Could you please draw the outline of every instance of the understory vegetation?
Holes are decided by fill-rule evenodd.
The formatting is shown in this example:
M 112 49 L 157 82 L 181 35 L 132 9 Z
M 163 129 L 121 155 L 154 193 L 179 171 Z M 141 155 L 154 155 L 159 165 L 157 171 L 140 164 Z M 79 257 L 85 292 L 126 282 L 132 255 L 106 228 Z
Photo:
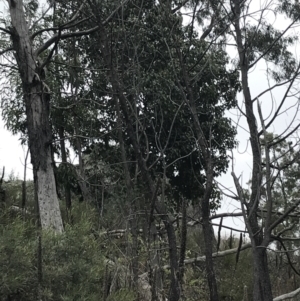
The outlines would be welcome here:
M 63 203 L 61 205 L 65 230 L 63 234 L 58 236 L 51 231 L 43 232 L 42 238 L 40 230 L 36 227 L 34 211 L 29 209 L 22 211 L 19 206 L 22 199 L 22 181 L 13 176 L 4 187 L 7 194 L 7 205 L 1 209 L 0 224 L 0 280 L 0 301 L 29 301 L 36 300 L 38 295 L 43 301 L 88 300 L 116 300 L 133 301 L 138 299 L 145 300 L 151 293 L 151 275 L 148 274 L 149 256 L 151 249 L 159 253 L 159 269 L 162 274 L 162 283 L 161 292 L 168 292 L 168 255 L 165 242 L 165 234 L 153 241 L 150 245 L 144 242 L 146 234 L 141 231 L 139 237 L 138 257 L 140 278 L 138 292 L 134 288 L 130 268 L 133 259 L 130 255 L 130 248 L 132 237 L 126 226 L 128 219 L 122 213 L 123 209 L 118 207 L 118 200 L 112 200 L 107 206 L 107 213 L 100 215 L 96 207 L 79 201 L 79 197 L 74 196 L 71 223 Z M 247 249 L 240 252 L 237 259 L 237 253 L 215 259 L 216 273 L 220 291 L 220 300 L 252 300 L 252 273 L 251 250 Z M 187 237 L 186 258 L 192 262 L 185 267 L 185 275 L 182 289 L 186 301 L 209 300 L 209 291 L 201 246 L 203 239 L 202 229 L 199 225 L 190 226 Z M 285 254 L 269 252 L 269 265 L 272 283 L 276 295 L 280 295 L 299 287 L 300 281 L 287 261 Z M 229 233 L 219 239 L 219 255 L 223 251 L 238 247 L 240 243 L 240 238 Z M 296 269 L 300 268 L 299 255 L 293 255 L 292 259 Z M 28 193 L 28 208 L 33 208 L 33 194 Z M 28 192 L 32 191 L 33 183 L 29 181 L 27 185 Z M 248 243 L 244 233 L 241 238 L 243 243 Z M 217 238 L 213 249 L 217 250 Z M 109 214 L 111 207 L 115 214 Z M 200 256 L 202 260 L 196 259 Z

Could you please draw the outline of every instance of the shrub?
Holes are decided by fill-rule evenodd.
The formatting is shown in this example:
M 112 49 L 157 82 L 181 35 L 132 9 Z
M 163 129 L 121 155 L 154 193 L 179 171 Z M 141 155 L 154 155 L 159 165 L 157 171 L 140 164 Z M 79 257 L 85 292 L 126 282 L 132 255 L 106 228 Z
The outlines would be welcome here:
M 32 222 L 23 220 L 21 216 L 12 218 L 7 212 L 2 212 L 0 228 L 0 301 L 26 301 L 40 299 L 44 301 L 89 300 L 103 300 L 104 280 L 107 270 L 100 239 L 94 236 L 92 230 L 95 217 L 93 211 L 86 204 L 77 204 L 73 210 L 75 224 L 71 225 L 66 224 L 65 231 L 62 235 L 56 235 L 52 232 L 43 232 L 41 241 L 42 267 L 42 282 L 38 284 L 38 263 L 39 245 L 38 236 L 39 232 Z M 110 293 L 109 300 L 116 300 L 121 296 L 125 296 L 123 300 L 133 300 L 133 293 L 122 286 L 115 291 Z

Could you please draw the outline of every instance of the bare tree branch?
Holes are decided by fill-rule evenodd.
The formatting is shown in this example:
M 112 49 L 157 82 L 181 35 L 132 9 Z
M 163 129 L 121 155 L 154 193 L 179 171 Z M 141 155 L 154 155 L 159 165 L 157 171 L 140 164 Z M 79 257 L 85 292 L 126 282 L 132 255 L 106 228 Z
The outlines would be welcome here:
M 38 49 L 37 49 L 35 54 L 38 55 L 40 54 L 47 49 L 54 43 L 55 43 L 57 39 L 61 39 L 62 40 L 72 37 L 80 37 L 86 35 L 88 35 L 96 31 L 100 28 L 99 25 L 96 26 L 90 29 L 83 31 L 72 32 L 63 34 L 61 34 L 59 38 L 58 34 L 57 34 L 52 37 L 47 41 Z M 101 25 L 103 26 L 107 24 L 113 17 L 118 10 L 130 0 L 125 0 L 103 21 Z
M 32 40 L 38 35 L 44 32 L 53 31 L 59 30 L 59 29 L 63 30 L 72 28 L 73 27 L 77 26 L 82 23 L 90 19 L 91 18 L 86 18 L 67 26 L 65 25 L 54 27 L 44 28 L 38 31 L 31 35 L 31 40 Z
M 0 31 L 2 31 L 6 33 L 11 35 L 12 34 L 14 33 L 10 30 L 2 27 L 0 27 Z
M 223 257 L 228 255 L 235 254 L 238 250 L 238 248 L 232 248 L 234 249 L 224 250 L 226 251 L 217 252 L 213 253 L 212 256 L 214 258 Z M 206 258 L 206 256 L 200 256 L 193 258 L 185 259 L 184 262 L 185 265 L 200 262 L 205 262 Z M 251 243 L 246 243 L 240 247 L 240 251 L 245 250 L 251 247 Z M 169 265 L 165 265 L 164 264 L 163 269 L 168 269 L 170 268 Z
M 13 47 L 10 47 L 4 50 L 0 51 L 0 56 L 6 53 L 7 52 L 14 50 Z
M 300 67 L 300 63 L 299 63 L 294 75 L 290 81 L 290 83 L 284 95 L 282 100 L 281 100 L 280 104 L 277 109 L 273 117 L 272 118 L 265 127 L 266 127 L 267 130 L 268 128 L 274 121 L 277 118 L 278 114 L 282 107 L 294 82 L 297 77 L 299 74 Z M 260 136 L 261 135 L 263 131 L 261 131 L 257 134 Z
M 270 148 L 271 147 L 282 142 L 283 141 L 284 141 L 294 133 L 297 131 L 300 126 L 300 122 L 294 129 L 280 139 L 275 141 L 275 142 L 269 144 Z
M 300 14 L 279 36 L 278 38 L 274 40 L 274 41 L 266 50 L 263 54 L 256 59 L 253 63 L 249 65 L 249 69 L 250 69 L 257 64 L 259 60 L 263 58 L 274 46 L 283 36 L 298 20 L 300 18 Z
M 61 33 L 61 31 L 59 30 L 56 42 L 55 43 L 55 44 L 49 53 L 47 57 L 43 63 L 41 64 L 40 69 L 42 70 L 50 61 L 54 53 L 55 49 L 57 49 L 58 44 Z
M 263 95 L 268 92 L 272 91 L 274 88 L 282 86 L 290 82 L 291 80 L 289 79 L 281 83 L 278 83 L 267 89 L 262 92 L 258 95 L 252 100 L 254 102 L 255 101 Z
M 73 32 L 62 34 L 60 35 L 60 39 L 63 40 L 72 37 L 80 37 L 86 35 L 88 35 L 98 30 L 100 26 L 96 26 L 88 30 L 82 31 Z M 40 54 L 47 49 L 54 43 L 55 43 L 58 38 L 58 34 L 56 34 L 47 41 L 38 49 L 37 49 L 35 54 L 38 55 Z
M 299 200 L 295 202 L 293 206 L 292 206 L 280 217 L 270 225 L 269 230 L 271 231 L 273 229 L 283 221 L 289 214 L 290 213 L 299 206 L 300 202 L 300 198 Z
M 189 0 L 186 0 L 184 1 L 176 7 L 173 9 L 172 8 L 172 13 L 174 13 L 181 9 L 183 6 L 189 2 Z
M 273 299 L 273 301 L 280 301 L 294 298 L 296 296 L 300 293 L 300 288 L 296 289 L 296 290 L 286 294 L 284 294 Z
M 41 17 L 34 22 L 30 29 L 30 30 L 36 26 L 45 16 L 52 7 L 54 5 L 50 4 L 48 8 L 42 13 Z

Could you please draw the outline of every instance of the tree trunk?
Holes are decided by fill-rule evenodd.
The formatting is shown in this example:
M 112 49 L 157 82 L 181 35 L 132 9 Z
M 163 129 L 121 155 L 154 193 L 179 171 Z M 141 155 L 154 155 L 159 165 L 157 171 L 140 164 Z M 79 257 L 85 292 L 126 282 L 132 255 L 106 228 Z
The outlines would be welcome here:
M 5 191 L 2 186 L 3 182 L 3 180 L 5 172 L 5 167 L 3 167 L 2 176 L 0 179 L 0 206 L 5 205 L 6 200 L 5 195 L 6 197 Z
M 218 293 L 218 288 L 214 269 L 213 256 L 212 257 L 213 244 L 211 226 L 209 219 L 205 218 L 205 220 L 203 217 L 203 230 L 205 245 L 205 253 L 206 261 L 205 259 L 206 267 L 207 278 L 210 294 L 210 300 L 213 301 L 217 301 L 219 300 Z
M 49 107 L 50 95 L 44 80 L 45 71 L 40 67 L 29 35 L 29 31 L 26 20 L 22 0 L 8 0 L 12 27 L 12 40 L 23 88 L 24 98 L 26 109 L 27 125 L 29 140 L 29 145 L 33 169 L 36 193 L 38 200 L 38 206 L 41 225 L 43 229 L 52 229 L 60 234 L 63 230 L 63 226 L 56 189 L 56 186 L 51 155 L 51 130 L 49 120 Z
M 247 207 L 247 212 L 244 217 L 245 222 L 251 240 L 252 248 L 254 273 L 253 300 L 256 301 L 272 301 L 273 299 L 267 259 L 266 246 L 270 241 L 270 235 L 259 226 L 257 214 L 256 214 L 261 196 L 262 170 L 261 150 L 256 117 L 253 110 L 253 104 L 249 87 L 248 75 L 249 69 L 249 65 L 246 42 L 243 42 L 242 30 L 240 26 L 241 14 L 240 0 L 234 0 L 234 13 L 235 17 L 234 24 L 236 36 L 237 48 L 239 55 L 239 63 L 240 67 L 243 92 L 245 104 L 247 121 L 250 134 L 250 141 L 253 159 L 252 167 L 251 188 L 251 192 L 250 199 L 246 205 Z M 243 209 L 244 201 L 241 199 Z M 264 245 L 262 245 L 263 239 L 264 241 Z
M 134 192 L 133 185 L 130 174 L 127 158 L 122 130 L 123 125 L 122 123 L 122 119 L 121 115 L 119 102 L 118 98 L 114 95 L 114 100 L 117 117 L 117 128 L 118 138 L 120 145 L 121 156 L 123 164 L 124 173 L 126 186 L 127 200 L 130 201 L 129 215 L 131 216 L 129 224 L 130 226 L 130 230 L 132 237 L 132 242 L 130 243 L 130 247 L 131 267 L 133 275 L 133 286 L 136 291 L 137 295 L 137 300 L 139 300 L 138 281 L 139 266 L 138 265 L 138 220 L 136 204 L 136 199 L 133 192 Z
M 61 151 L 62 164 L 66 165 L 68 164 L 67 159 L 66 149 L 65 145 L 64 128 L 65 127 L 61 126 L 59 128 L 59 137 L 60 141 Z M 72 205 L 71 198 L 71 192 L 69 182 L 68 180 L 64 185 L 65 199 L 66 209 L 69 217 L 69 215 Z M 61 118 L 63 118 L 62 116 Z
M 89 189 L 87 185 L 85 173 L 84 168 L 84 162 L 82 156 L 82 148 L 80 139 L 79 134 L 79 129 L 77 117 L 74 112 L 74 124 L 76 148 L 77 148 L 78 155 L 79 169 L 77 169 L 77 173 L 78 183 L 80 187 L 83 199 L 87 202 L 90 203 L 92 200 L 91 194 Z
M 253 296 L 253 300 L 258 301 L 271 301 L 273 300 L 272 291 L 268 268 L 267 257 L 267 253 L 265 248 L 256 248 L 253 252 L 253 269 L 254 267 L 253 275 L 254 279 Z
M 25 208 L 27 199 L 26 180 L 27 165 L 27 161 L 29 152 L 29 149 L 28 149 L 25 157 L 24 168 L 24 176 L 22 184 L 22 200 L 21 207 L 23 211 L 23 213 L 25 212 Z
M 213 189 L 214 171 L 214 165 L 209 145 L 206 139 L 201 126 L 197 110 L 197 106 L 195 100 L 191 87 L 188 73 L 186 69 L 181 50 L 177 47 L 177 52 L 181 67 L 187 93 L 187 97 L 182 89 L 182 93 L 189 108 L 193 119 L 194 130 L 195 130 L 198 146 L 199 157 L 203 156 L 205 160 L 205 164 L 206 184 L 204 193 L 201 204 L 201 210 L 203 221 L 203 230 L 205 246 L 206 266 L 207 277 L 210 293 L 210 301 L 219 301 L 218 288 L 215 275 L 213 259 L 212 255 L 213 251 L 213 243 L 214 239 L 212 229 L 209 218 L 210 216 L 210 200 Z

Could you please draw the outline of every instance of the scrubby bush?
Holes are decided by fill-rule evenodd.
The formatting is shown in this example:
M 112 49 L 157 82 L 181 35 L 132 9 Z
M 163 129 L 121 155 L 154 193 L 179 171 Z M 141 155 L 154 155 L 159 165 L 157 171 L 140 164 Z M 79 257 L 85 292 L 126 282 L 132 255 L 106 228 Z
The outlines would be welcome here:
M 103 299 L 104 285 L 107 269 L 100 239 L 95 236 L 92 230 L 93 226 L 94 212 L 86 204 L 78 204 L 73 210 L 75 223 L 71 225 L 65 224 L 65 232 L 61 235 L 56 235 L 52 232 L 42 232 L 41 249 L 39 247 L 39 232 L 31 221 L 23 220 L 21 216 L 13 218 L 4 212 L 2 214 L 0 229 L 0 301 L 28 301 L 34 300 L 38 297 L 42 300 L 69 301 L 82 300 L 96 301 Z M 133 293 L 128 289 L 120 287 L 109 295 L 109 300 L 117 300 L 119 295 L 126 296 L 121 300 L 133 300 Z M 42 270 L 38 269 L 39 258 L 42 258 Z M 41 279 L 37 276 L 41 270 Z
M 36 253 L 37 247 L 34 226 L 29 222 L 24 223 L 20 217 L 13 218 L 15 219 L 9 222 L 7 214 L 2 213 L 1 217 L 0 234 L 0 296 L 0 300 L 33 300 L 36 293 L 37 282 L 36 271 Z

